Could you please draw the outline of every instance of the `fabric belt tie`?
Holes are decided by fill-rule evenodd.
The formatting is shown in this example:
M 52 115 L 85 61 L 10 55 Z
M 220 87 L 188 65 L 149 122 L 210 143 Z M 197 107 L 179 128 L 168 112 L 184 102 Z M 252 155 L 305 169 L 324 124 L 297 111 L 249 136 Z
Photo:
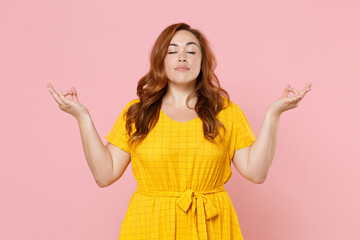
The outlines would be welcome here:
M 223 186 L 216 189 L 211 190 L 207 191 L 194 191 L 189 189 L 184 192 L 168 191 L 153 191 L 137 189 L 136 192 L 148 196 L 173 197 L 179 197 L 175 203 L 185 212 L 189 211 L 190 206 L 191 204 L 191 209 L 194 216 L 196 216 L 197 220 L 198 233 L 201 240 L 205 240 L 209 238 L 207 238 L 207 231 L 206 220 L 214 217 L 218 215 L 218 211 L 211 199 L 204 195 L 208 194 L 225 191 Z

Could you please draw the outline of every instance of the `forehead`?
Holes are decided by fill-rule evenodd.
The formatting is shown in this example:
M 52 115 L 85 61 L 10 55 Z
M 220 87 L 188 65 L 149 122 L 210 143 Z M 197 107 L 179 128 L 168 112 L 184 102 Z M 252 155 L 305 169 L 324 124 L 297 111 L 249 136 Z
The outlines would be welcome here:
M 170 44 L 176 44 L 180 46 L 185 45 L 190 42 L 194 42 L 195 43 L 200 47 L 200 44 L 198 40 L 194 34 L 186 30 L 180 30 L 176 32 L 170 42 Z M 197 46 L 193 44 L 192 44 L 190 45 Z

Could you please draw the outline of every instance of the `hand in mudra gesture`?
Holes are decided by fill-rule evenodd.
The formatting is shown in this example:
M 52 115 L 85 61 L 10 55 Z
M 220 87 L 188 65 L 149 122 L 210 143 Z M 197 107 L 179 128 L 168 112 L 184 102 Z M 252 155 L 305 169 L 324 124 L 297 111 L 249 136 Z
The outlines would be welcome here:
M 74 87 L 72 87 L 69 91 L 65 91 L 61 92 L 61 91 L 57 92 L 49 82 L 47 86 L 49 90 L 55 101 L 59 104 L 59 108 L 63 111 L 68 113 L 72 115 L 77 119 L 88 114 L 88 109 L 79 102 L 78 98 L 77 93 Z M 66 98 L 66 96 L 71 96 L 71 98 Z
M 287 85 L 281 98 L 277 100 L 270 105 L 270 108 L 273 112 L 279 116 L 285 111 L 295 108 L 299 105 L 298 104 L 306 94 L 307 92 L 311 91 L 311 89 L 312 83 L 308 83 L 302 91 L 300 92 L 294 88 L 291 88 L 290 84 Z M 290 95 L 291 93 L 295 94 L 291 97 Z

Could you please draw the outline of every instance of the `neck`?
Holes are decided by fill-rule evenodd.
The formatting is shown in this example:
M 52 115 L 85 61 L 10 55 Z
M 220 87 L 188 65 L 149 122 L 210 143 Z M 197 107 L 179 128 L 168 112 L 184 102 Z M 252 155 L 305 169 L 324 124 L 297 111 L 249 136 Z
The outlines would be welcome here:
M 167 91 L 163 97 L 162 102 L 166 104 L 169 104 L 175 107 L 181 108 L 186 107 L 186 101 L 188 96 L 194 91 L 195 87 L 195 82 L 192 83 L 187 85 L 175 85 L 168 82 L 168 86 Z M 197 98 L 196 95 L 189 100 L 189 106 L 191 107 L 195 106 Z

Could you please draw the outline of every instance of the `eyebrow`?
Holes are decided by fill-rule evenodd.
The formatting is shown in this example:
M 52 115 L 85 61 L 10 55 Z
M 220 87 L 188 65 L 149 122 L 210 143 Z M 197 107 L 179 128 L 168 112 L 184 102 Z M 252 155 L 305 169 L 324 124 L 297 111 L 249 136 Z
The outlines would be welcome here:
M 199 49 L 199 46 L 194 42 L 188 42 L 184 45 L 188 45 L 195 44 Z M 179 46 L 179 45 L 174 43 L 170 43 L 169 46 Z

